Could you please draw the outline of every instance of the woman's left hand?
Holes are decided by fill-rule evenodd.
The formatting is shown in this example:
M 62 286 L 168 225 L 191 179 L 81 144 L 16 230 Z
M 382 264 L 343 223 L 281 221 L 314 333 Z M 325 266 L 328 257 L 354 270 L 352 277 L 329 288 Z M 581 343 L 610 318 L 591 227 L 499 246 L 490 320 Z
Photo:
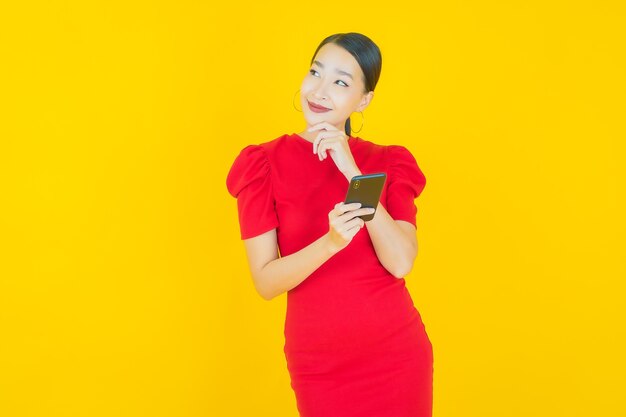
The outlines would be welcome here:
M 320 130 L 313 143 L 313 152 L 318 154 L 320 161 L 326 159 L 329 153 L 337 168 L 349 179 L 359 171 L 350 149 L 348 142 L 348 137 L 343 130 L 341 131 L 331 124 L 327 122 L 319 122 L 306 130 L 312 132 L 316 130 Z

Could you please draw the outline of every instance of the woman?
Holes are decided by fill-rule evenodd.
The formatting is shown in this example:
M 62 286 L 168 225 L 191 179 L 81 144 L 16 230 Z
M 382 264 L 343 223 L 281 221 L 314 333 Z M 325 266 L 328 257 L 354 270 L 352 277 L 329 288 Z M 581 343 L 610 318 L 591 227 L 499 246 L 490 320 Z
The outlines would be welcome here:
M 430 417 L 432 413 L 433 354 L 431 344 L 420 317 L 405 286 L 404 276 L 410 272 L 417 254 L 415 198 L 422 192 L 426 180 L 411 153 L 401 145 L 379 145 L 351 134 L 350 114 L 364 111 L 372 100 L 381 69 L 382 58 L 378 47 L 367 37 L 358 33 L 340 33 L 325 38 L 314 53 L 310 69 L 300 87 L 300 99 L 307 129 L 299 133 L 285 134 L 271 141 L 244 147 L 228 172 L 227 185 L 230 194 L 237 198 L 240 229 L 255 287 L 261 296 L 268 301 L 287 291 L 284 351 L 300 417 Z M 386 172 L 387 180 L 373 219 L 365 223 L 359 216 L 374 212 L 373 208 L 361 208 L 359 203 L 343 204 L 350 179 L 356 174 Z

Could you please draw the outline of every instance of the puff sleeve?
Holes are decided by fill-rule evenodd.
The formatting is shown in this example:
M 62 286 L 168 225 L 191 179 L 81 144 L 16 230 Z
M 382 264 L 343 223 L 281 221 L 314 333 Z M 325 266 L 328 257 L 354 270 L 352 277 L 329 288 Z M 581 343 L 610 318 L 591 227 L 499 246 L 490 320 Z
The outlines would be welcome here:
M 242 240 L 259 235 L 277 227 L 279 223 L 276 212 L 271 177 L 271 168 L 265 149 L 259 145 L 249 145 L 242 149 L 230 168 L 226 181 L 228 192 L 237 199 L 238 213 L 240 228 L 240 235 Z
M 404 220 L 416 226 L 417 208 L 414 201 L 421 193 L 425 186 L 426 182 L 425 176 L 419 167 L 414 157 L 406 147 L 398 145 L 388 145 L 387 148 L 388 179 L 389 183 L 387 189 L 387 211 L 394 220 Z

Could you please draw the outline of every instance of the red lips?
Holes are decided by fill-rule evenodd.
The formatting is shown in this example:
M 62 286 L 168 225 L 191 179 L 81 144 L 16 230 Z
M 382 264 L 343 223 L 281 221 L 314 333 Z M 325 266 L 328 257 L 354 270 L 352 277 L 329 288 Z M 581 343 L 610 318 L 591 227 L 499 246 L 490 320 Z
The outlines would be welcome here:
M 318 113 L 330 111 L 331 109 L 321 106 L 311 102 L 307 101 L 308 104 L 310 109 L 314 112 L 318 112 Z

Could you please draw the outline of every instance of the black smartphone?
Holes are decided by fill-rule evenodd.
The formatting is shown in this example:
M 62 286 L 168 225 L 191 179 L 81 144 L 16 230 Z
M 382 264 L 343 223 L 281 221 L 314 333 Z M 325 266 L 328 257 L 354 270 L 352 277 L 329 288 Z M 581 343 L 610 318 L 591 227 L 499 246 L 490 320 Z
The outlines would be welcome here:
M 344 202 L 345 204 L 358 202 L 361 203 L 361 208 L 366 207 L 373 208 L 376 210 L 386 179 L 386 173 L 383 172 L 359 175 L 352 177 Z M 365 221 L 373 220 L 375 213 L 358 216 Z

